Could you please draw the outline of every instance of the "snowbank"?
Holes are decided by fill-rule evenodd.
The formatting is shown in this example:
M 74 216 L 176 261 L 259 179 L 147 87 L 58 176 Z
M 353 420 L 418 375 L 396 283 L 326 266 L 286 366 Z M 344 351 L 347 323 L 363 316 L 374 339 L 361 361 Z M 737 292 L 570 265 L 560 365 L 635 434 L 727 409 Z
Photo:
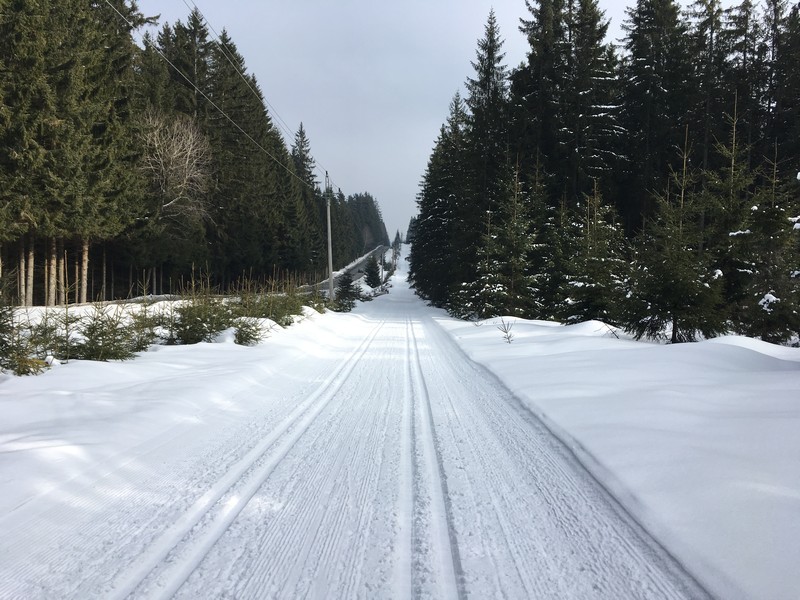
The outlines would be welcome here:
M 796 599 L 800 585 L 800 455 L 800 351 L 741 337 L 725 337 L 694 344 L 657 345 L 616 338 L 610 327 L 595 321 L 565 327 L 514 319 L 512 344 L 505 343 L 494 319 L 479 327 L 445 318 L 437 319 L 470 357 L 487 367 L 556 432 L 621 502 L 649 530 L 713 592 L 722 598 Z

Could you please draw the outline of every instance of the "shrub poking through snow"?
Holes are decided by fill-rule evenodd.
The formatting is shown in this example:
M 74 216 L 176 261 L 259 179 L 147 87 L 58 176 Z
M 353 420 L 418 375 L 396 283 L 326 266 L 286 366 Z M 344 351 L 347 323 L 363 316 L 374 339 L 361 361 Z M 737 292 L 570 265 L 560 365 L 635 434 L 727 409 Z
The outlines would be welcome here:
M 77 323 L 78 340 L 75 346 L 73 356 L 78 359 L 102 361 L 117 360 L 127 360 L 135 357 L 135 328 L 121 306 L 109 306 L 95 305 L 90 313 L 80 318 Z

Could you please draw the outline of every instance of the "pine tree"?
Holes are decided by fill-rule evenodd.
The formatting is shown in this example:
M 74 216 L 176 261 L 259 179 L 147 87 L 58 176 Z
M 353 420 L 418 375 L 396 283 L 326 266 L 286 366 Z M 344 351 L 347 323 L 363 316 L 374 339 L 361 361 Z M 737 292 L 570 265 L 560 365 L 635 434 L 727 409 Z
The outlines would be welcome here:
M 642 218 L 652 214 L 654 193 L 665 188 L 670 168 L 674 166 L 674 148 L 682 146 L 683 130 L 688 114 L 692 72 L 687 43 L 687 28 L 681 19 L 679 6 L 675 0 L 637 0 L 635 6 L 628 10 L 628 20 L 622 25 L 626 35 L 624 42 L 627 53 L 623 69 L 623 103 L 621 124 L 628 133 L 627 149 L 629 166 L 629 181 L 624 186 L 625 192 L 617 204 L 629 232 L 642 226 Z
M 450 112 L 447 123 L 442 127 L 425 172 L 418 197 L 419 217 L 409 224 L 407 241 L 412 244 L 410 259 L 409 278 L 419 295 L 428 300 L 435 306 L 446 307 L 450 301 L 452 292 L 466 278 L 460 255 L 463 228 L 458 226 L 458 205 L 468 194 L 468 179 L 465 167 L 466 157 L 466 114 L 462 100 L 457 92 L 450 105 Z
M 529 195 L 522 187 L 520 179 L 520 170 L 517 166 L 513 183 L 498 210 L 499 225 L 496 236 L 497 267 L 505 293 L 504 302 L 500 308 L 501 314 L 522 317 L 531 316 L 532 308 L 531 298 L 534 287 L 534 279 L 529 272 L 529 260 L 534 247 L 535 239 L 533 232 L 534 225 L 532 211 L 533 204 Z
M 365 277 L 365 283 L 372 288 L 380 287 L 382 283 L 380 273 L 380 266 L 376 257 L 373 253 L 367 261 L 364 269 Z
M 478 256 L 487 213 L 496 211 L 506 191 L 510 175 L 510 166 L 508 158 L 508 96 L 507 69 L 503 64 L 502 41 L 494 13 L 490 11 L 483 38 L 479 40 L 475 61 L 471 62 L 475 73 L 474 78 L 468 78 L 466 103 L 468 110 L 466 136 L 466 157 L 464 167 L 469 187 L 464 194 L 456 197 L 456 202 L 454 238 L 461 251 L 459 278 L 461 282 L 473 281 L 479 263 L 482 259 Z
M 611 206 L 604 204 L 597 185 L 592 194 L 585 197 L 585 206 L 581 219 L 582 233 L 578 241 L 578 252 L 573 263 L 574 276 L 569 279 L 565 292 L 569 296 L 568 313 L 563 317 L 566 322 L 577 322 L 595 319 L 616 325 L 621 321 L 620 306 L 624 297 L 624 288 L 629 277 L 627 258 L 625 254 L 626 243 L 621 226 L 617 222 L 615 211 Z
M 635 244 L 635 261 L 623 320 L 625 328 L 633 333 L 637 339 L 643 337 L 657 339 L 671 326 L 671 343 L 694 341 L 700 333 L 708 338 L 723 332 L 726 326 L 722 305 L 721 272 L 712 269 L 709 253 L 702 251 L 703 241 L 702 216 L 707 208 L 702 205 L 703 196 L 691 193 L 696 175 L 690 172 L 688 142 L 681 156 L 682 167 L 679 172 L 673 173 L 667 193 L 657 198 L 658 212 L 646 231 L 639 235 Z
M 546 171 L 559 160 L 558 143 L 558 133 L 562 118 L 559 105 L 559 90 L 564 88 L 563 79 L 566 69 L 566 63 L 563 53 L 564 47 L 563 0 L 525 0 L 530 19 L 520 19 L 520 30 L 526 37 L 530 46 L 526 62 L 511 75 L 512 111 L 513 130 L 517 132 L 515 139 L 515 147 L 517 158 L 521 166 L 521 179 L 525 182 L 534 177 L 533 169 L 536 164 Z
M 800 331 L 800 235 L 800 206 L 797 201 L 792 202 L 792 195 L 797 193 L 798 185 L 782 185 L 779 179 L 777 160 L 772 160 L 766 184 L 757 190 L 747 224 L 747 229 L 750 233 L 750 276 L 739 304 L 737 328 L 747 335 L 760 338 L 768 342 L 783 343 Z
M 556 138 L 559 145 L 557 156 L 562 157 L 555 172 L 565 188 L 568 203 L 573 207 L 591 190 L 593 178 L 603 177 L 611 171 L 615 161 L 614 150 L 619 133 L 616 115 L 617 108 L 613 82 L 614 56 L 604 42 L 608 24 L 604 19 L 596 0 L 566 0 L 564 8 L 563 39 L 558 41 L 565 66 L 562 84 L 556 96 L 559 104 L 559 126 Z
M 301 186 L 300 193 L 307 221 L 304 235 L 308 252 L 309 268 L 323 271 L 325 262 L 325 253 L 323 229 L 319 208 L 323 201 L 315 175 L 316 166 L 311 151 L 311 146 L 304 127 L 301 123 L 295 137 L 291 152 L 295 172 L 305 185 Z

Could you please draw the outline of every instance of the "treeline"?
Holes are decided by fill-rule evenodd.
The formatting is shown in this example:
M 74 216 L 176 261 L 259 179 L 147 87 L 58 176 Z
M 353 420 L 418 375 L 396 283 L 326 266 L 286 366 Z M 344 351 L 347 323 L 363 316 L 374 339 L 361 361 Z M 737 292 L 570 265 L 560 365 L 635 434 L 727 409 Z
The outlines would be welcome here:
M 213 40 L 197 8 L 182 22 L 163 25 L 154 37 L 145 33 L 143 47 L 136 43 L 139 30 L 156 22 L 143 16 L 133 1 L 40 0 L 2 3 L 0 10 L 0 266 L 13 298 L 21 304 L 54 304 L 176 291 L 195 272 L 222 289 L 241 277 L 260 279 L 290 274 L 310 281 L 326 271 L 326 200 L 331 202 L 335 266 L 341 266 L 377 245 L 389 242 L 376 200 L 366 192 L 349 196 L 318 183 L 309 140 L 301 124 L 289 148 L 270 116 L 258 83 L 226 31 Z
M 749 0 L 723 11 L 718 0 L 697 0 L 683 13 L 675 0 L 639 0 L 628 11 L 621 48 L 605 41 L 608 24 L 596 0 L 526 0 L 527 13 L 519 28 L 530 44 L 527 60 L 512 70 L 504 66 L 503 41 L 492 13 L 479 44 L 464 98 L 456 94 L 429 161 L 418 198 L 419 213 L 409 227 L 412 240 L 410 279 L 421 296 L 461 317 L 512 315 L 569 322 L 596 318 L 624 327 L 638 336 L 657 337 L 671 328 L 673 343 L 733 330 L 779 343 L 800 332 L 800 186 L 796 176 L 800 165 L 800 3 L 789 8 L 784 0 L 767 0 L 759 7 Z

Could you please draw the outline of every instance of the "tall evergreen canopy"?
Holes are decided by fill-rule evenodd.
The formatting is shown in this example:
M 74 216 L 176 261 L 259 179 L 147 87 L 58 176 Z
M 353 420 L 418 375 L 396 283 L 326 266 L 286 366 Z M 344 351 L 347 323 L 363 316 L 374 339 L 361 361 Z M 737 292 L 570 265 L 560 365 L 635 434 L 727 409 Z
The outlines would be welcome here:
M 419 213 L 408 226 L 412 242 L 410 278 L 419 295 L 463 318 L 511 315 L 567 321 L 599 319 L 627 328 L 637 336 L 666 336 L 675 343 L 734 330 L 778 342 L 800 333 L 798 248 L 800 244 L 800 154 L 799 75 L 800 6 L 789 7 L 785 0 L 746 0 L 725 9 L 719 0 L 696 0 L 684 10 L 676 0 L 635 0 L 628 11 L 620 48 L 607 41 L 608 24 L 597 0 L 526 0 L 520 30 L 530 45 L 525 61 L 510 72 L 502 63 L 501 40 L 494 15 L 490 14 L 466 87 L 465 102 L 457 94 L 429 159 L 418 197 Z
M 0 11 L 0 275 L 16 275 L 17 301 L 26 304 L 51 304 L 174 290 L 199 269 L 214 284 L 225 288 L 243 276 L 262 278 L 291 273 L 313 282 L 322 278 L 325 262 L 324 198 L 314 177 L 314 164 L 307 135 L 302 125 L 291 149 L 275 126 L 258 83 L 226 30 L 217 39 L 196 7 L 183 23 L 163 24 L 156 35 L 139 35 L 144 24 L 155 22 L 141 14 L 133 0 L 88 3 L 75 0 L 6 1 Z M 336 267 L 389 240 L 375 198 L 364 193 L 334 200 Z

